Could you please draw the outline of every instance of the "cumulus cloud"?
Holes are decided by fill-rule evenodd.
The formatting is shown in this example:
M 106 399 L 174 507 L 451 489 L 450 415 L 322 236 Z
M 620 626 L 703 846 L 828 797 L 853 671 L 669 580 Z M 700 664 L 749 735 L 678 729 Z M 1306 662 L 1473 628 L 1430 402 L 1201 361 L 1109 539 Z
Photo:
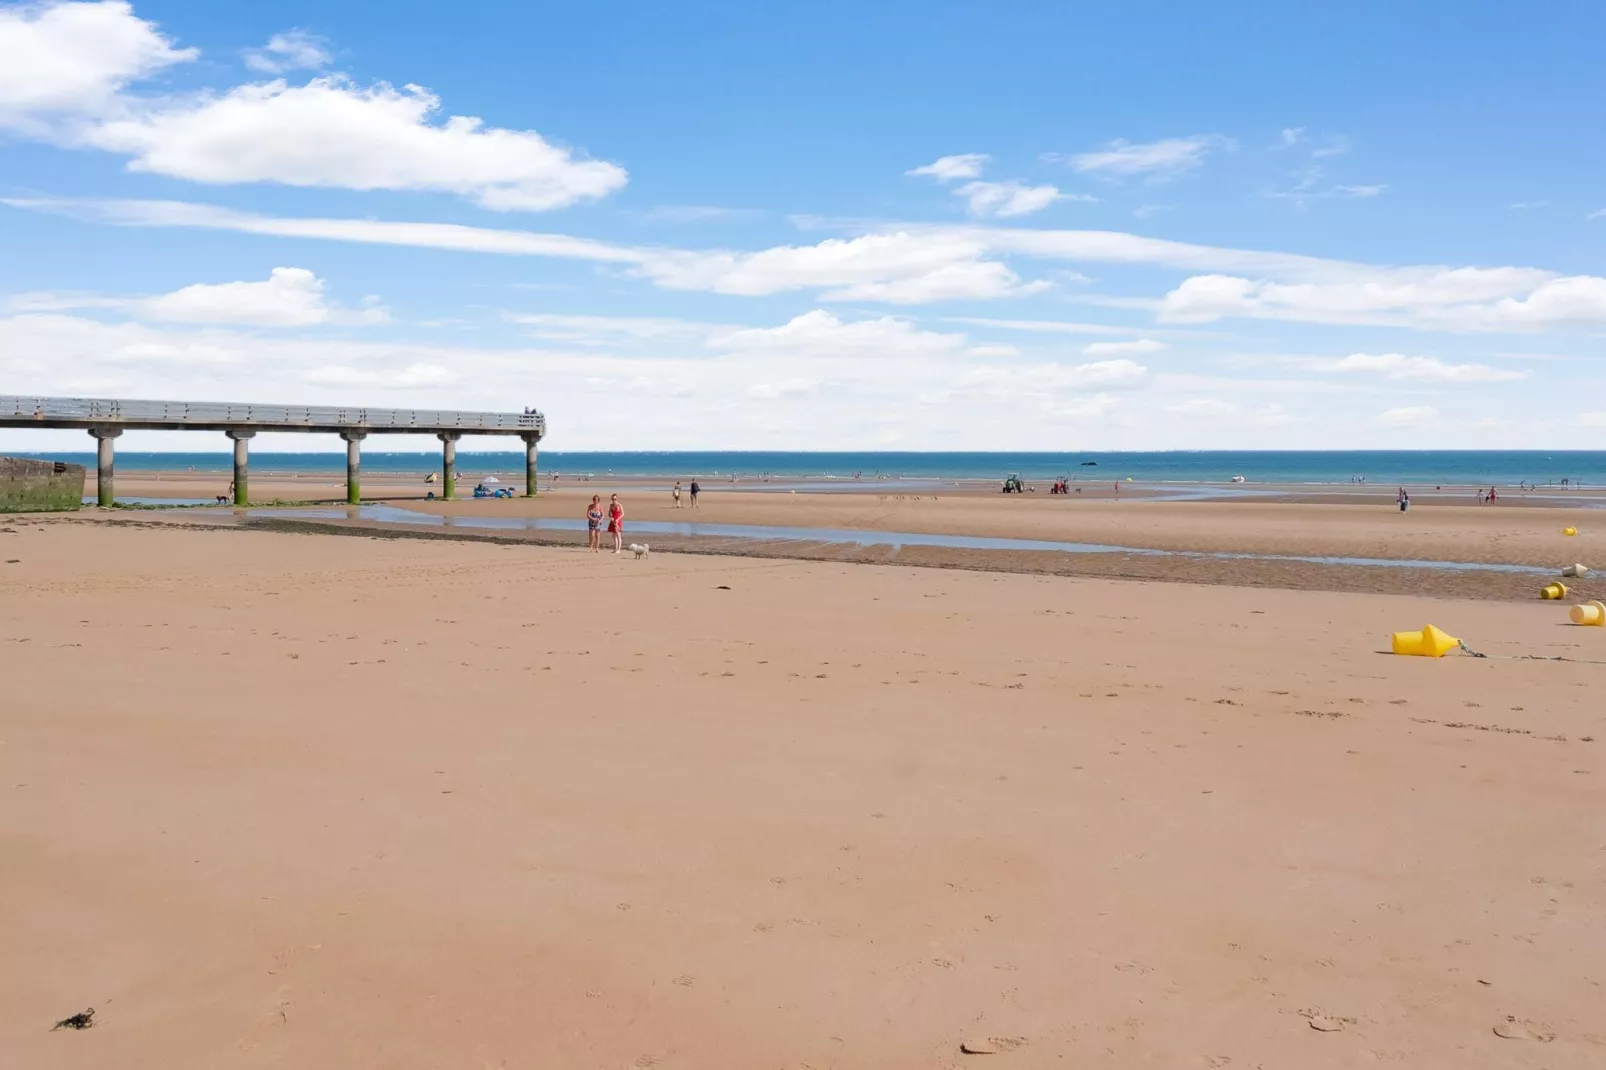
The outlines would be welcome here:
M 1098 342 L 1089 344 L 1082 349 L 1083 356 L 1103 356 L 1127 353 L 1141 354 L 1157 352 L 1167 348 L 1165 343 L 1150 339 L 1145 338 L 1122 342 Z
M 307 268 L 281 267 L 272 270 L 267 280 L 193 284 L 165 294 L 146 297 L 112 297 L 90 294 L 22 294 L 6 302 L 15 311 L 46 312 L 92 309 L 114 310 L 161 323 L 228 324 L 270 327 L 302 327 L 329 324 L 376 324 L 388 321 L 388 311 L 370 297 L 361 309 L 347 309 L 327 300 L 324 281 Z
M 225 93 L 139 106 L 125 116 L 94 124 L 79 133 L 79 143 L 130 156 L 129 169 L 213 184 L 273 182 L 292 186 L 451 192 L 492 210 L 545 210 L 603 197 L 626 184 L 626 172 L 612 163 L 582 158 L 533 132 L 487 127 L 479 118 L 452 116 L 438 124 L 439 98 L 421 87 L 359 86 L 342 76 L 327 76 L 296 87 L 281 80 L 237 87 Z
M 373 307 L 349 314 L 326 301 L 324 280 L 305 268 L 278 267 L 263 281 L 239 281 L 216 284 L 195 284 L 140 302 L 140 310 L 149 318 L 164 322 L 234 324 L 282 327 L 296 327 L 338 322 L 378 323 L 388 318 L 383 308 Z
M 103 108 L 122 87 L 173 65 L 195 59 L 199 53 L 194 48 L 178 48 L 151 23 L 134 16 L 131 3 L 111 0 L 100 3 L 45 3 L 0 8 L 0 125 L 26 125 L 35 113 L 91 112 Z
M 928 176 L 943 181 L 977 178 L 991 158 L 986 154 L 968 153 L 941 157 L 932 163 L 909 170 L 906 174 L 912 176 Z
M 1324 365 L 1325 370 L 1340 373 L 1378 374 L 1389 380 L 1452 383 L 1474 383 L 1507 382 L 1527 378 L 1530 372 L 1497 368 L 1489 365 L 1473 363 L 1456 364 L 1445 362 L 1433 357 L 1403 355 L 1398 353 L 1377 354 L 1355 353 Z
M 244 57 L 246 65 L 253 70 L 270 74 L 279 74 L 298 69 L 321 69 L 334 61 L 322 37 L 299 30 L 291 30 L 273 35 L 262 48 L 245 50 Z
M 1070 166 L 1077 172 L 1111 178 L 1147 176 L 1153 179 L 1175 178 L 1197 169 L 1211 151 L 1232 146 L 1230 140 L 1218 135 L 1197 135 L 1188 137 L 1171 138 L 1145 143 L 1134 143 L 1118 138 L 1103 149 L 1069 156 Z

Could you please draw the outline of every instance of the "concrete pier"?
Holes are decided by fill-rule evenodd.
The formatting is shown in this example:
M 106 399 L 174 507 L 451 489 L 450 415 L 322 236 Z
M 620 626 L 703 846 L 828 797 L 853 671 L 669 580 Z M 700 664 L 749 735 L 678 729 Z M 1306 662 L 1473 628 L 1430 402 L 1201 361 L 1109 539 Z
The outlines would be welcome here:
M 442 459 L 442 499 L 452 501 L 455 497 L 455 477 L 456 444 L 461 436 L 455 432 L 443 432 L 438 435 L 443 444 Z
M 539 435 L 528 434 L 522 437 L 526 445 L 526 461 L 527 497 L 534 497 L 537 493 L 538 467 L 538 451 Z
M 240 508 L 249 504 L 248 489 L 248 441 L 255 436 L 256 431 L 240 431 L 232 430 L 225 433 L 233 442 L 233 469 L 234 473 L 233 488 L 234 504 Z
M 366 432 L 352 431 L 341 432 L 341 437 L 347 444 L 347 503 L 353 505 L 360 504 L 360 477 L 361 443 L 366 436 Z
M 115 428 L 92 428 L 89 433 L 97 440 L 97 506 L 109 509 L 115 503 L 114 480 L 115 456 L 114 440 L 122 434 L 122 430 Z
M 547 430 L 544 416 L 531 408 L 519 413 L 367 408 L 363 407 L 260 405 L 251 404 L 0 395 L 0 428 L 69 428 L 86 430 L 97 440 L 99 469 L 98 501 L 103 507 L 114 504 L 114 440 L 126 430 L 171 430 L 224 431 L 234 443 L 234 503 L 241 506 L 248 504 L 248 441 L 259 432 L 337 433 L 346 441 L 348 466 L 347 500 L 355 504 L 360 496 L 360 440 L 374 434 L 435 435 L 443 442 L 442 497 L 455 498 L 455 445 L 464 435 L 517 436 L 526 444 L 527 494 L 536 494 L 537 447 Z

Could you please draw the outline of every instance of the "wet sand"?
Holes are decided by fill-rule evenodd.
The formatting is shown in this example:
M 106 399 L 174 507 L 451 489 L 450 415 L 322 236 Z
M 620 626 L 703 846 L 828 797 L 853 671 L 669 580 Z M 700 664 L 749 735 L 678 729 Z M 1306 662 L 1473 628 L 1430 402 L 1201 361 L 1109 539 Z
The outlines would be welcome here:
M 0 704 L 0 831 L 7 861 L 0 887 L 0 1048 L 19 1067 L 685 1067 L 1226 1066 L 1598 1067 L 1606 1056 L 1601 1007 L 1606 927 L 1603 665 L 1388 657 L 1385 633 L 1431 620 L 1491 653 L 1606 658 L 1606 631 L 1562 626 L 1557 607 L 666 554 L 642 562 L 555 548 L 7 518 L 0 540 Z M 95 1006 L 96 1028 L 50 1033 L 54 1020 Z

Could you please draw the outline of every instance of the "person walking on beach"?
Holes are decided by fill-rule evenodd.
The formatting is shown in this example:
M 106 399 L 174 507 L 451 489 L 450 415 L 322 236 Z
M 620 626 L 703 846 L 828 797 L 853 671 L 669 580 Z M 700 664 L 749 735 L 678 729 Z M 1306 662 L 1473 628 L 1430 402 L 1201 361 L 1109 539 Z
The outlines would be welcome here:
M 586 513 L 588 537 L 588 550 L 593 553 L 599 552 L 601 529 L 604 514 L 600 504 L 600 496 L 594 495 Z
M 616 494 L 612 494 L 608 510 L 608 531 L 612 537 L 614 554 L 619 554 L 622 550 L 623 510 Z
M 700 486 L 697 480 L 693 479 L 690 484 L 689 490 L 690 504 L 692 508 L 696 508 L 698 504 L 698 499 L 700 492 Z
M 681 508 L 681 483 L 677 480 L 672 490 L 673 508 L 677 509 Z

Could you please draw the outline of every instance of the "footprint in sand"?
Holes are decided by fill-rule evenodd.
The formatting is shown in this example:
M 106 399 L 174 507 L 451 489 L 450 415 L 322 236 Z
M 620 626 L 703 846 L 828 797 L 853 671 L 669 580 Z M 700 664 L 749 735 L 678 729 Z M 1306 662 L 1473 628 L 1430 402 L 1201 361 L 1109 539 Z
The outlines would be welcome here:
M 1547 1043 L 1555 1039 L 1555 1033 L 1547 1027 L 1529 1020 L 1509 1016 L 1492 1028 L 1495 1035 L 1507 1039 L 1526 1040 Z

